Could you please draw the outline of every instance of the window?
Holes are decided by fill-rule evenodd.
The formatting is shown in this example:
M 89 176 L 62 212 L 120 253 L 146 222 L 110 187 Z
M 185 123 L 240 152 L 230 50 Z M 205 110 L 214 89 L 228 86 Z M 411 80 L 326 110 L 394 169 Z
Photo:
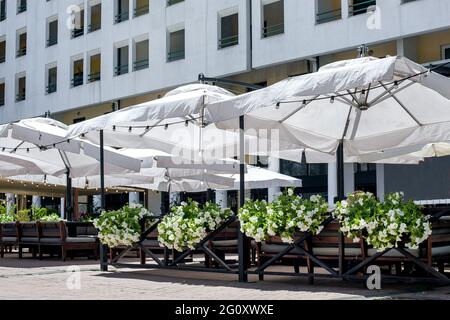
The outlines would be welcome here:
M 239 44 L 239 32 L 238 13 L 234 13 L 229 15 L 220 17 L 220 32 L 219 43 L 218 45 L 219 49 L 230 47 Z
M 101 54 L 99 53 L 94 53 L 90 55 L 89 62 L 89 67 L 88 82 L 93 82 L 100 81 L 101 77 Z
M 125 74 L 129 72 L 129 47 L 127 43 L 126 45 L 118 46 L 116 48 L 116 62 L 115 66 L 114 73 L 115 76 L 119 76 Z
M 137 17 L 149 13 L 149 0 L 135 0 L 135 6 L 134 13 L 134 17 Z
M 16 76 L 16 102 L 24 101 L 26 98 L 26 77 L 24 73 L 23 73 Z
M 149 66 L 149 41 L 148 39 L 144 39 L 142 40 L 136 40 L 135 45 L 135 55 L 134 59 L 133 70 L 136 71 L 148 68 Z
M 177 60 L 184 59 L 185 57 L 185 31 L 186 30 L 182 29 L 177 31 L 171 32 L 169 34 L 169 41 L 168 58 L 168 62 L 176 61 Z
M 5 104 L 5 84 L 4 80 L 0 80 L 0 106 L 4 106 Z
M 75 87 L 83 85 L 84 81 L 84 62 L 83 58 L 75 58 L 74 60 L 73 58 L 72 69 L 72 76 L 71 87 Z
M 85 27 L 84 14 L 85 12 L 83 7 L 80 5 L 78 10 L 74 12 L 73 13 L 73 25 L 74 27 L 72 31 L 72 38 L 76 38 L 84 35 L 84 25 Z
M 19 14 L 25 12 L 27 9 L 27 0 L 17 0 L 17 14 Z
M 49 94 L 53 93 L 57 91 L 57 68 L 56 64 L 52 64 L 47 66 L 47 82 L 46 93 Z
M 442 59 L 446 60 L 450 59 L 450 45 L 447 45 L 442 48 Z
M 17 53 L 16 57 L 18 57 L 25 56 L 27 52 L 27 35 L 26 30 L 20 30 L 22 31 L 18 31 L 17 40 Z
M 265 38 L 273 36 L 284 33 L 284 0 L 272 1 L 274 0 L 263 0 L 263 18 L 262 37 Z
M 0 0 L 0 21 L 4 21 L 6 18 L 6 11 L 7 13 L 6 6 L 6 0 Z
M 90 3 L 89 10 L 89 19 L 88 32 L 93 32 L 101 29 L 101 23 L 102 5 L 100 1 L 101 0 L 96 0 L 98 1 L 92 2 Z
M 317 24 L 324 23 L 340 19 L 342 18 L 341 1 L 342 0 L 317 0 L 317 5 L 316 22 Z
M 6 41 L 5 36 L 4 36 L 0 38 L 0 63 L 4 63 L 6 60 Z
M 119 23 L 125 21 L 129 19 L 129 0 L 116 0 L 115 5 L 115 16 L 114 21 L 115 23 Z
M 184 1 L 185 0 L 167 0 L 167 6 L 170 6 Z
M 352 16 L 363 14 L 367 13 L 371 6 L 375 6 L 376 4 L 376 0 L 351 0 L 353 1 L 349 1 L 349 15 Z
M 50 18 L 47 23 L 47 47 L 49 47 L 57 44 L 58 42 L 58 21 L 56 17 L 52 18 Z

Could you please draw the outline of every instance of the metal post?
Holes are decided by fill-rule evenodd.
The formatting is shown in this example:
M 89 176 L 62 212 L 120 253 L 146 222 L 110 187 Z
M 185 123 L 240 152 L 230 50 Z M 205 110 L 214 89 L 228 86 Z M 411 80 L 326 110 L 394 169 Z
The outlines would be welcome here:
M 239 226 L 238 242 L 239 260 L 239 282 L 248 282 L 248 276 L 247 272 L 249 265 L 250 260 L 249 247 L 249 242 L 247 237 L 241 231 Z M 245 201 L 245 140 L 244 133 L 245 125 L 244 116 L 240 116 L 239 120 L 240 134 L 240 190 L 239 194 L 240 198 L 240 208 L 244 207 Z
M 341 201 L 345 199 L 344 182 L 344 150 L 343 141 L 341 141 L 338 148 L 336 157 L 337 163 L 337 201 Z M 345 273 L 345 238 L 343 233 L 341 232 L 339 236 L 339 274 L 342 275 Z
M 207 189 L 206 194 L 206 201 L 209 202 L 214 202 L 214 191 L 211 189 Z
M 66 203 L 66 210 L 65 217 L 68 221 L 72 221 L 73 219 L 73 207 L 72 186 L 72 180 L 70 176 L 70 169 L 67 169 L 66 176 L 66 199 L 65 197 Z
M 104 169 L 104 134 L 103 130 L 100 130 L 100 178 L 101 200 L 101 206 L 100 210 L 101 212 L 106 209 L 105 208 L 106 205 L 105 200 L 105 192 Z M 100 245 L 100 265 L 101 271 L 108 271 L 108 246 L 101 244 Z

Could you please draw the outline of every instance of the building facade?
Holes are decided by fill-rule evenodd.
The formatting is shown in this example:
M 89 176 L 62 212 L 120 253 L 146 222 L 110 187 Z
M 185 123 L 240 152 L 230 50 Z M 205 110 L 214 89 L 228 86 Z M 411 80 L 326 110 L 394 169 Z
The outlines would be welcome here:
M 50 113 L 52 117 L 69 124 L 160 97 L 171 88 L 196 81 L 200 72 L 209 77 L 224 77 L 253 84 L 268 85 L 288 77 L 315 71 L 321 66 L 334 61 L 356 57 L 356 47 L 366 43 L 372 56 L 403 55 L 424 65 L 437 64 L 450 58 L 450 0 L 177 0 L 0 0 L 0 122 L 4 123 Z M 450 167 L 446 158 L 428 161 L 420 167 L 399 169 L 395 166 L 347 165 L 347 191 L 363 189 L 381 192 L 402 189 L 412 197 L 424 199 L 450 198 Z M 336 194 L 333 185 L 334 165 L 295 164 L 271 159 L 256 159 L 272 169 L 304 178 L 305 184 L 304 193 Z M 421 187 L 411 187 L 411 179 L 420 171 Z M 448 68 L 443 67 L 440 72 L 449 75 Z M 268 198 L 277 190 L 266 191 Z M 228 88 L 242 93 L 242 88 Z M 444 179 L 433 179 L 436 175 Z

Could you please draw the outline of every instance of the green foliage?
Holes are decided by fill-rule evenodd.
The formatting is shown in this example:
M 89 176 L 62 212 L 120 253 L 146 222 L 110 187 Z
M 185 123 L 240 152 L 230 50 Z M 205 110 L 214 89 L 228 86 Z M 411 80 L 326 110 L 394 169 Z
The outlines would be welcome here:
M 31 210 L 27 209 L 23 210 L 19 210 L 15 215 L 15 220 L 19 222 L 30 222 L 31 220 Z

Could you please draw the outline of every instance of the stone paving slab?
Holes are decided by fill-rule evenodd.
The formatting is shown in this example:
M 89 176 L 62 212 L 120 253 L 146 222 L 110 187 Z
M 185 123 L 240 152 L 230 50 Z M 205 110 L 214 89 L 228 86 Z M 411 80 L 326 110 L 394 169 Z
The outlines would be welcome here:
M 236 276 L 212 273 L 202 273 L 168 270 L 144 269 L 120 269 L 110 268 L 111 272 L 100 272 L 98 262 L 90 260 L 75 260 L 64 263 L 56 259 L 39 261 L 29 258 L 21 260 L 9 255 L 4 259 L 0 259 L 0 299 L 61 299 L 76 300 L 80 299 L 95 300 L 117 299 L 126 300 L 134 299 L 139 300 L 204 300 L 302 300 L 306 299 L 319 300 L 378 299 L 431 299 L 450 300 L 450 287 L 433 288 L 415 285 L 389 285 L 378 291 L 366 290 L 361 282 L 346 282 L 330 279 L 317 279 L 315 285 L 308 285 L 306 279 L 293 277 L 272 276 L 261 282 L 254 276 L 250 276 L 250 282 L 246 284 L 236 282 Z M 72 273 L 77 269 L 80 273 Z

